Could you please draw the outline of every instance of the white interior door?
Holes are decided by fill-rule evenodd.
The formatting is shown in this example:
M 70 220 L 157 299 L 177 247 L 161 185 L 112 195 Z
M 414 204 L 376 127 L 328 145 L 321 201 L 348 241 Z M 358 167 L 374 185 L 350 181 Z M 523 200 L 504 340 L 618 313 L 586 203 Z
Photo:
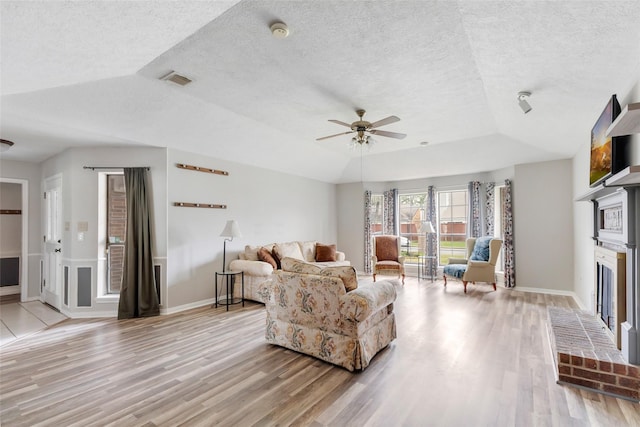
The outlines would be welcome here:
M 45 180 L 45 190 L 44 195 L 45 213 L 44 217 L 45 223 L 43 229 L 45 230 L 44 241 L 44 257 L 43 286 L 41 296 L 41 300 L 60 310 L 62 298 L 61 286 L 62 268 L 62 178 L 59 175 Z

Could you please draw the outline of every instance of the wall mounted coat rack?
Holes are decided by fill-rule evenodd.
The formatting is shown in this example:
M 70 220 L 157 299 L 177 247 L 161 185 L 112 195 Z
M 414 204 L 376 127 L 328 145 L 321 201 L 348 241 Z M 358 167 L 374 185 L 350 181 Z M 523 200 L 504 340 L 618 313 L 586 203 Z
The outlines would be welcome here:
M 184 207 L 209 208 L 218 209 L 226 209 L 227 205 L 218 204 L 198 203 L 176 202 L 174 202 L 173 206 Z
M 207 168 L 196 166 L 185 164 L 181 164 L 179 163 L 175 165 L 179 168 L 196 171 L 209 173 L 227 176 L 229 175 L 229 172 L 220 170 Z

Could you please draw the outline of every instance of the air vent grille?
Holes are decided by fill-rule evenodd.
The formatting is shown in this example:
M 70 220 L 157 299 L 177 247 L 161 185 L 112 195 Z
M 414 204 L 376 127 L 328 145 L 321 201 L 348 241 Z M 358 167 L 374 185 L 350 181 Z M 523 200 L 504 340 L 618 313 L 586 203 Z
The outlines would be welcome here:
M 184 86 L 192 82 L 192 80 L 184 76 L 179 74 L 174 71 L 170 72 L 159 79 L 162 80 L 170 81 L 179 85 Z

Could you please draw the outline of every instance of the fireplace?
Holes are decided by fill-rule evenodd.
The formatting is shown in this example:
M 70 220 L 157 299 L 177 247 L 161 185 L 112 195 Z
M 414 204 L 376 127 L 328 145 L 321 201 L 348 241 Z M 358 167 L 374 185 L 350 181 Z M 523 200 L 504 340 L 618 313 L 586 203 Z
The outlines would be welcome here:
M 595 306 L 596 316 L 606 329 L 605 330 L 616 345 L 618 349 L 621 349 L 621 325 L 626 319 L 626 296 L 625 292 L 626 288 L 626 253 L 600 246 L 595 247 Z
M 548 307 L 548 325 L 550 342 L 555 364 L 555 374 L 559 383 L 568 384 L 640 402 L 640 287 L 639 280 L 640 252 L 638 248 L 640 241 L 640 166 L 634 166 L 626 169 L 576 200 L 591 201 L 593 207 L 594 275 L 592 306 L 588 311 Z

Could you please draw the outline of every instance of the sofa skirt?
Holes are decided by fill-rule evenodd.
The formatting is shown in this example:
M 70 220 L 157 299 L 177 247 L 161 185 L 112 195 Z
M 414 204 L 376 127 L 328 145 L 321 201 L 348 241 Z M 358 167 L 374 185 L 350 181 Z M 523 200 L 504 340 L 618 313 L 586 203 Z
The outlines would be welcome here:
M 267 310 L 267 322 L 265 336 L 267 342 L 318 358 L 325 361 L 345 368 L 350 371 L 365 369 L 376 354 L 391 343 L 396 337 L 396 323 L 393 311 L 366 331 L 359 333 L 357 337 L 343 335 L 317 329 L 272 318 Z

